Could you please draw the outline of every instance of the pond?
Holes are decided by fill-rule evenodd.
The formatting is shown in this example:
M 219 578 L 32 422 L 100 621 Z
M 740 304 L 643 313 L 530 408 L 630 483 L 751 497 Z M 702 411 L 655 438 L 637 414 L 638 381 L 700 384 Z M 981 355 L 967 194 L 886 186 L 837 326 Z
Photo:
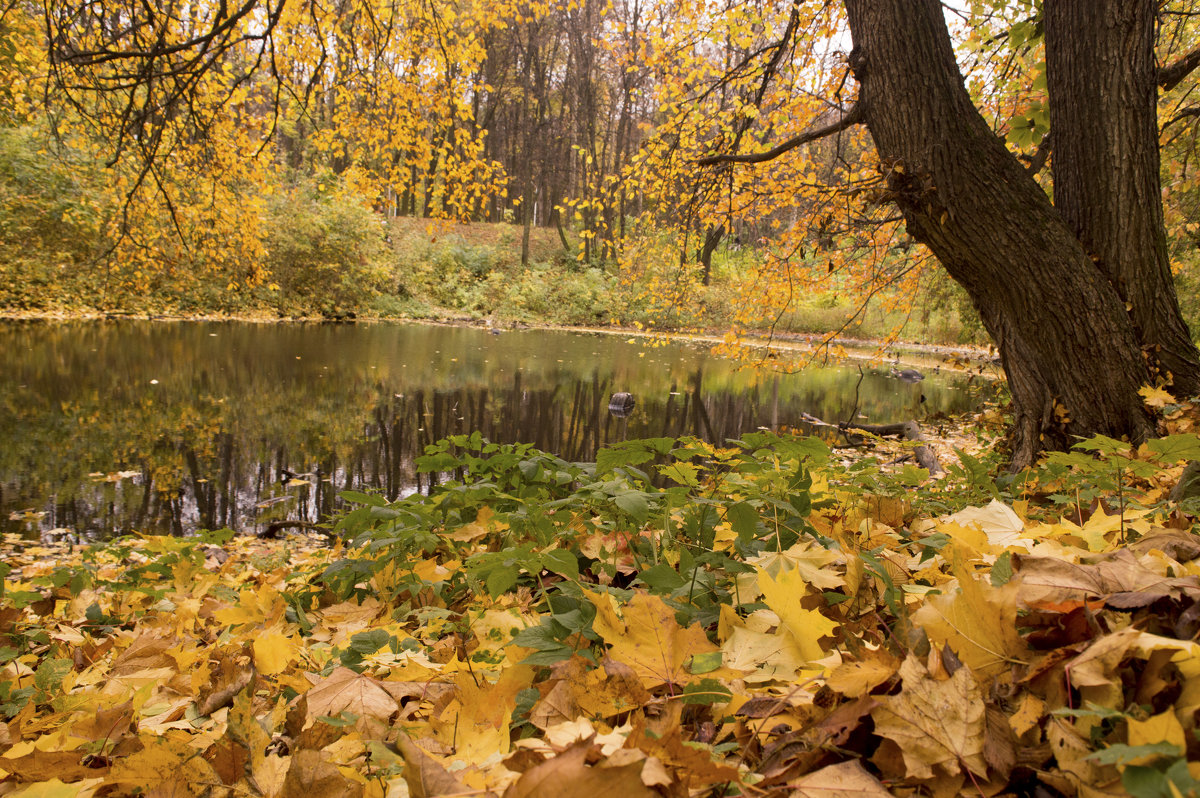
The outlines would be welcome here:
M 422 488 L 413 460 L 427 444 L 448 435 L 478 430 L 496 442 L 528 442 L 573 461 L 590 461 L 604 443 L 635 437 L 695 435 L 717 443 L 759 428 L 798 427 L 803 412 L 828 420 L 845 420 L 857 407 L 860 418 L 879 423 L 968 410 L 976 400 L 965 376 L 933 375 L 914 385 L 892 377 L 886 367 L 865 370 L 861 383 L 857 365 L 811 369 L 795 374 L 766 374 L 709 356 L 704 347 L 683 343 L 655 346 L 645 338 L 539 330 L 504 330 L 411 324 L 260 324 L 233 322 L 0 322 L 0 513 L 5 532 L 31 536 L 59 533 L 94 539 L 134 531 L 178 534 L 201 528 L 254 531 L 283 520 L 317 522 L 337 510 L 341 489 L 377 490 L 392 498 Z M 631 393 L 637 403 L 625 418 L 609 413 L 609 397 L 618 392 Z

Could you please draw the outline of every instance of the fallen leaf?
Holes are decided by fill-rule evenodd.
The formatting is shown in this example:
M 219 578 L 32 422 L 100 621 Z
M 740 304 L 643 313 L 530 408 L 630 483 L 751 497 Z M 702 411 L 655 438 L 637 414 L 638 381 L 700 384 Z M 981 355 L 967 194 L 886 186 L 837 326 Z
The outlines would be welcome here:
M 665 684 L 686 684 L 702 677 L 692 675 L 687 666 L 692 658 L 701 654 L 717 653 L 719 649 L 709 642 L 703 629 L 696 623 L 684 630 L 675 620 L 675 612 L 656 596 L 637 592 L 619 615 L 611 595 L 584 591 L 584 595 L 598 610 L 592 626 L 610 648 L 610 657 L 631 667 L 647 689 L 655 688 Z M 710 672 L 702 675 L 712 679 L 714 675 Z
M 533 669 L 528 666 L 515 666 L 504 670 L 494 685 L 482 679 L 478 685 L 470 673 L 464 672 L 457 673 L 455 697 L 441 712 L 434 726 L 435 736 L 444 743 L 453 747 L 457 758 L 466 762 L 478 762 L 496 754 L 507 754 L 510 749 L 510 719 L 516 704 L 516 695 L 531 684 Z
M 283 793 L 287 796 L 304 796 L 304 798 L 361 798 L 363 791 L 362 785 L 344 776 L 334 764 L 326 759 L 322 752 L 311 750 L 300 750 L 292 756 L 284 784 Z
M 1183 728 L 1174 710 L 1169 709 L 1159 714 L 1152 716 L 1143 721 L 1130 718 L 1127 722 L 1127 741 L 1130 746 L 1148 745 L 1165 742 L 1179 747 L 1181 753 L 1187 749 L 1187 739 Z
M 1094 564 L 1072 563 L 1057 558 L 1024 556 L 1013 556 L 1013 566 L 1020 584 L 1022 600 L 1031 603 L 1103 597 L 1111 594 L 1134 592 L 1149 592 L 1164 596 L 1175 597 L 1186 595 L 1200 598 L 1200 579 L 1194 576 L 1182 577 L 1169 577 L 1145 566 L 1128 549 L 1120 549 L 1111 556 Z
M 797 570 L 783 571 L 775 580 L 764 570 L 758 569 L 758 582 L 766 605 L 779 616 L 781 624 L 796 642 L 803 657 L 810 662 L 821 659 L 827 654 L 820 642 L 822 638 L 830 635 L 838 628 L 838 624 L 817 610 L 804 609 L 801 604 L 807 586 L 803 577 Z
M 358 717 L 369 717 L 387 721 L 399 708 L 397 702 L 376 680 L 344 667 L 339 667 L 305 693 L 309 721 L 322 717 L 335 717 L 346 711 Z
M 800 778 L 791 784 L 796 788 L 788 798 L 888 798 L 892 795 L 881 782 L 865 770 L 858 760 L 851 760 L 823 768 Z
M 25 786 L 14 791 L 5 793 L 5 798 L 93 798 L 105 779 L 100 778 L 94 778 L 67 784 L 56 778 Z
M 587 766 L 585 761 L 592 746 L 591 740 L 583 740 L 574 744 L 564 751 L 527 771 L 504 792 L 504 798 L 622 798 L 660 798 L 660 794 L 646 786 L 641 779 L 642 761 L 618 767 Z
M 933 778 L 935 767 L 952 776 L 964 768 L 978 776 L 986 775 L 986 763 L 983 758 L 985 714 L 981 690 L 968 668 L 959 668 L 949 680 L 940 681 L 933 680 L 919 660 L 911 653 L 899 669 L 903 687 L 899 695 L 879 698 L 880 704 L 871 712 L 876 724 L 876 733 L 894 741 L 901 749 L 908 775 L 917 778 Z
M 857 698 L 866 694 L 895 675 L 900 663 L 884 650 L 868 650 L 863 652 L 862 658 L 853 662 L 845 662 L 832 670 L 826 680 L 826 684 L 832 689 L 849 698 Z
M 431 756 L 418 746 L 405 733 L 399 732 L 396 745 L 405 761 L 404 776 L 412 798 L 434 798 L 475 792 L 453 776 Z
M 1009 724 L 1016 736 L 1020 737 L 1038 724 L 1046 712 L 1046 704 L 1041 698 L 1029 693 L 1024 693 L 1021 698 L 1016 711 L 1009 718 Z
M 277 631 L 267 631 L 255 637 L 252 643 L 255 667 L 259 673 L 266 675 L 274 675 L 283 672 L 291 662 L 295 661 L 299 655 L 297 646 L 290 637 Z
M 105 774 L 108 769 L 96 769 L 83 764 L 84 751 L 46 751 L 34 750 L 24 755 L 0 759 L 0 767 L 12 773 L 13 778 L 19 782 L 43 782 L 54 778 L 71 782 L 75 782 Z
M 202 752 L 190 746 L 183 736 L 159 738 L 151 741 L 143 750 L 115 761 L 109 774 L 108 783 L 139 788 L 149 795 L 172 796 L 190 796 L 194 794 L 193 786 L 221 784 L 221 779 L 213 768 L 202 756 Z
M 977 580 L 966 566 L 956 556 L 953 571 L 958 580 L 958 591 L 931 597 L 912 617 L 914 624 L 924 630 L 931 641 L 952 648 L 959 659 L 981 677 L 993 679 L 1027 657 L 1028 648 L 1018 634 L 1016 625 L 1018 588 L 1011 584 L 997 588 Z

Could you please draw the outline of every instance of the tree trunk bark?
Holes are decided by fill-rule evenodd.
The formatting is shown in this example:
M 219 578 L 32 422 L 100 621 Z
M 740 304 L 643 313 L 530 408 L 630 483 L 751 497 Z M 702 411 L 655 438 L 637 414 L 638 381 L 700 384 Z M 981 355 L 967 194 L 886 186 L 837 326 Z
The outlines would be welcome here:
M 714 226 L 710 225 L 706 227 L 701 245 L 697 251 L 697 260 L 702 269 L 702 284 L 708 287 L 711 283 L 711 264 L 713 255 L 725 234 L 725 224 Z
M 1200 393 L 1200 359 L 1179 308 L 1171 274 L 1163 222 L 1157 119 L 1157 73 L 1154 50 L 1157 7 L 1155 0 L 1053 0 L 1044 5 L 1048 95 L 1054 143 L 1052 166 L 1055 206 L 1125 302 L 1150 363 L 1183 397 Z
M 1012 464 L 1028 465 L 1042 448 L 1066 448 L 1076 436 L 1103 434 L 1140 441 L 1153 434 L 1153 423 L 1137 392 L 1151 377 L 1121 296 L 1091 260 L 1074 233 L 1043 192 L 980 116 L 964 89 L 939 0 L 844 0 L 854 41 L 849 63 L 860 85 L 859 101 L 879 156 L 884 185 L 880 199 L 896 202 L 905 217 L 909 234 L 928 246 L 953 278 L 966 288 L 999 349 L 1012 394 L 1014 414 Z

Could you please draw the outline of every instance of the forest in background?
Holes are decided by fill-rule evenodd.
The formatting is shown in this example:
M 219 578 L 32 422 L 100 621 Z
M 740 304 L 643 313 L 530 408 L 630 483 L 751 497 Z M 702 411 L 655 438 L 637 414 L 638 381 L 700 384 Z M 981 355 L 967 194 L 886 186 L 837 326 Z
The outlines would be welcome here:
M 242 5 L 197 55 L 182 47 L 209 33 L 216 7 L 178 6 L 122 30 L 120 10 L 105 13 L 93 5 L 6 3 L 0 25 L 0 305 L 10 310 L 350 317 L 479 317 L 565 323 L 821 331 L 840 329 L 885 337 L 910 320 L 907 337 L 983 342 L 987 338 L 968 298 L 911 238 L 884 196 L 866 132 L 852 127 L 751 168 L 696 163 L 718 151 L 765 148 L 836 119 L 846 86 L 849 39 L 844 22 L 829 4 L 707 4 L 622 2 L 344 2 L 323 5 Z M 1041 4 L 973 2 L 948 15 L 961 67 L 976 104 L 1011 150 L 1032 163 L 1045 154 L 1048 124 Z M 1200 311 L 1193 280 L 1200 215 L 1195 182 L 1194 75 L 1162 95 L 1160 114 L 1164 197 L 1171 256 L 1188 318 Z M 104 48 L 139 25 L 179 50 L 163 57 L 148 83 Z M 1195 20 L 1188 3 L 1166 3 L 1157 58 L 1166 64 L 1195 40 Z

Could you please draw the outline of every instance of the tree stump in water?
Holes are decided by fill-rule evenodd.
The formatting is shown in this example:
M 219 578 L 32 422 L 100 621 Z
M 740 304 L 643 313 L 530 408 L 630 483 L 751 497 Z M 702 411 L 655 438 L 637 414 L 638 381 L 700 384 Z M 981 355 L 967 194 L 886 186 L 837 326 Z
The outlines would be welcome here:
M 620 418 L 628 417 L 632 412 L 635 406 L 636 402 L 632 394 L 624 392 L 619 392 L 613 394 L 609 402 L 608 409 L 611 415 Z

